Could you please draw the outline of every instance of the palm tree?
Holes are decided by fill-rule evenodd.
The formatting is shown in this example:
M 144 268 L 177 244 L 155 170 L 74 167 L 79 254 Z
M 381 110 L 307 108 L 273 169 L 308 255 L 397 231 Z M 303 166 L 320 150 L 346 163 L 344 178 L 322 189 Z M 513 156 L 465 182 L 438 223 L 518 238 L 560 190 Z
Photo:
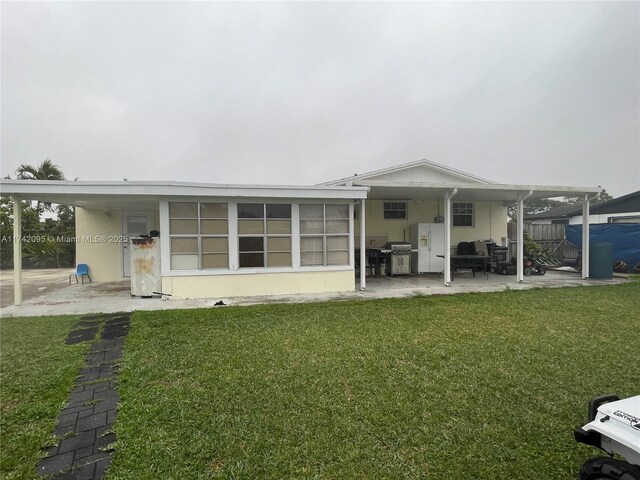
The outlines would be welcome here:
M 22 164 L 16 171 L 17 179 L 28 180 L 65 180 L 64 174 L 57 165 L 53 164 L 52 160 L 46 159 L 37 168 L 30 165 Z M 39 211 L 41 204 L 45 210 L 51 211 L 55 210 L 50 202 L 43 202 L 37 201 L 37 207 Z
M 57 165 L 53 164 L 51 160 L 47 159 L 38 166 L 37 168 L 30 165 L 22 164 L 16 171 L 17 178 L 25 180 L 65 180 L 64 174 Z

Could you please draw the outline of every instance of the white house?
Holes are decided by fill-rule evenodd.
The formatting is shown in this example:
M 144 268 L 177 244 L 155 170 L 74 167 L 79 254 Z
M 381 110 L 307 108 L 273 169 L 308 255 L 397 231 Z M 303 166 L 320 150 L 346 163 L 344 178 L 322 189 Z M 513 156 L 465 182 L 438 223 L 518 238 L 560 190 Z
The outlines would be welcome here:
M 362 264 L 367 246 L 405 239 L 410 224 L 444 222 L 445 244 L 454 247 L 459 241 L 506 237 L 507 205 L 517 201 L 521 210 L 525 199 L 582 195 L 585 199 L 582 207 L 588 211 L 589 200 L 601 190 L 597 187 L 573 187 L 500 184 L 426 160 L 422 160 L 313 186 L 223 185 L 201 183 L 112 181 L 48 181 L 0 180 L 0 193 L 22 200 L 36 200 L 76 206 L 76 260 L 89 265 L 94 281 L 115 281 L 129 277 L 128 238 L 154 229 L 160 232 L 162 291 L 178 297 L 196 298 L 347 291 L 356 289 L 355 250 L 359 247 Z M 21 303 L 21 246 L 17 242 L 14 251 L 16 270 L 16 304 Z M 15 235 L 20 236 L 20 203 L 14 201 Z M 450 248 L 445 250 L 445 285 L 450 283 Z M 358 288 L 366 288 L 365 270 L 361 269 Z M 518 261 L 518 281 L 522 281 L 522 261 Z M 522 225 L 517 239 L 522 246 Z M 587 264 L 583 269 L 583 276 L 588 277 Z

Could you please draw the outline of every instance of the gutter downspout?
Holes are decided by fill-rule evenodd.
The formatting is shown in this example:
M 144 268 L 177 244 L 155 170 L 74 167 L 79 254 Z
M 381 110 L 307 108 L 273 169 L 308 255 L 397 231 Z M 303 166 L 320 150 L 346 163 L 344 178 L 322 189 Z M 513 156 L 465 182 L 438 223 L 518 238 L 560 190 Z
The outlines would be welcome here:
M 533 195 L 533 191 L 529 191 L 525 196 L 518 195 L 517 212 L 517 282 L 522 283 L 524 275 L 524 248 L 523 235 L 524 231 L 523 208 L 523 202 Z
M 444 256 L 444 285 L 448 287 L 451 282 L 451 245 L 450 247 L 451 239 L 451 199 L 458 194 L 458 189 L 455 188 L 450 192 L 445 193 L 444 204 L 445 235 L 445 240 L 444 245 L 445 249 Z
M 366 233 L 365 220 L 365 199 L 361 199 L 360 204 L 360 290 L 364 291 L 366 288 L 366 241 L 365 237 Z
M 22 220 L 21 215 L 21 206 L 19 198 L 16 196 L 12 196 L 13 204 L 13 243 L 14 287 L 14 305 L 21 305 L 23 301 L 22 288 L 22 243 L 21 224 Z

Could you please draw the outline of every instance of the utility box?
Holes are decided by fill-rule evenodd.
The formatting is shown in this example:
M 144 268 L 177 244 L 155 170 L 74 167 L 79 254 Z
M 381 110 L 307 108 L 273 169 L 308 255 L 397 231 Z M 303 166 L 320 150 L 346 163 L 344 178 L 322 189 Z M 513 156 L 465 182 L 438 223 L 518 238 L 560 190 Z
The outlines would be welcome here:
M 161 270 L 160 247 L 160 241 L 159 237 L 137 237 L 130 240 L 131 296 L 149 297 L 153 296 L 155 292 L 161 292 L 162 286 Z

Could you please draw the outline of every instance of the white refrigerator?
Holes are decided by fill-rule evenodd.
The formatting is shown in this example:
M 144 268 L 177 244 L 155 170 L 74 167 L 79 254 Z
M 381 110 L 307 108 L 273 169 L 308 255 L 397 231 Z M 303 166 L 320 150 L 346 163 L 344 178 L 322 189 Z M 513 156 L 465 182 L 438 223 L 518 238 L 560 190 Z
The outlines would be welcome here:
M 413 252 L 412 257 L 412 273 L 419 273 L 442 272 L 444 269 L 444 258 L 437 255 L 445 256 L 445 225 L 442 223 L 418 223 L 410 226 L 410 240 Z

